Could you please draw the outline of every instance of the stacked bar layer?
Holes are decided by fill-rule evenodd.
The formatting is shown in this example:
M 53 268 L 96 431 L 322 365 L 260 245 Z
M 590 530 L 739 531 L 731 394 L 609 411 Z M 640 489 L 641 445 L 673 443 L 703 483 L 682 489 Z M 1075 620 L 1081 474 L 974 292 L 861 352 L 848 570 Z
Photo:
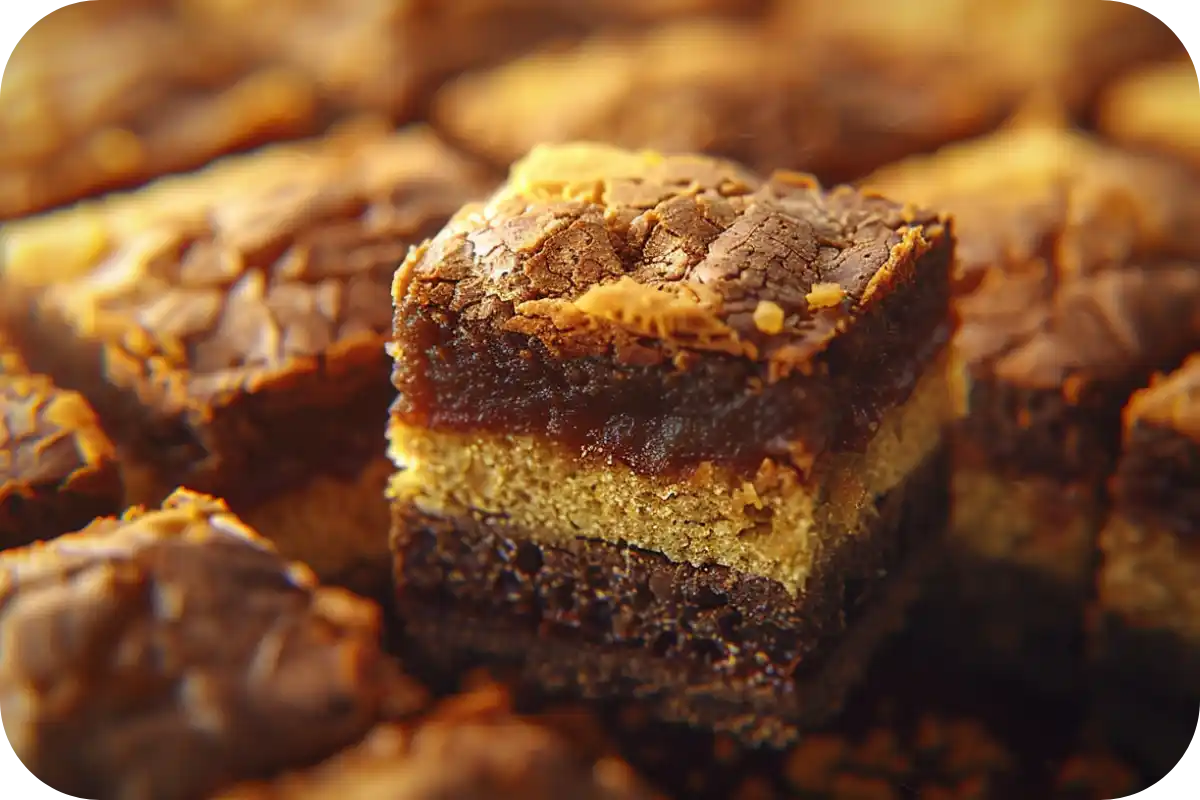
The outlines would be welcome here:
M 899 575 L 938 533 L 945 507 L 941 432 L 951 413 L 945 366 L 951 236 L 938 218 L 844 189 L 824 192 L 808 176 L 780 173 L 765 181 L 728 162 L 689 156 L 668 157 L 589 145 L 536 149 L 487 203 L 466 206 L 433 240 L 415 249 L 395 277 L 395 402 L 388 434 L 395 463 L 393 540 L 401 604 L 450 609 L 461 621 L 447 626 L 420 612 L 405 615 L 451 645 L 512 656 L 525 653 L 521 634 L 535 634 L 547 657 L 529 664 L 543 682 L 602 693 L 623 684 L 660 696 L 669 715 L 774 736 L 773 721 L 830 714 L 886 625 L 881 614 L 901 608 L 875 595 L 905 586 Z

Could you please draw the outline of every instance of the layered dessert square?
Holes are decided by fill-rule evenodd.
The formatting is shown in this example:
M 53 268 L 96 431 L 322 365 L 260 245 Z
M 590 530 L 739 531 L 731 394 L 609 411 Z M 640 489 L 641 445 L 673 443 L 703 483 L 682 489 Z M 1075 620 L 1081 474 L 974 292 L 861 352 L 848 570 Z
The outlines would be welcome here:
M 1100 536 L 1101 563 L 1099 567 L 1095 663 L 1105 691 L 1103 697 L 1123 699 L 1113 723 L 1126 739 L 1142 739 L 1141 752 L 1170 750 L 1169 740 L 1162 740 L 1163 720 L 1175 720 L 1176 763 L 1181 763 L 1200 736 L 1200 645 L 1200 355 L 1194 355 L 1178 370 L 1153 381 L 1151 386 L 1134 394 L 1125 411 L 1122 457 L 1112 481 L 1112 510 Z M 1139 717 L 1128 713 L 1139 706 L 1144 710 Z
M 33 365 L 89 399 L 121 451 L 132 503 L 155 503 L 178 485 L 219 494 L 287 556 L 307 561 L 325 578 L 357 572 L 361 563 L 386 563 L 387 506 L 382 497 L 389 469 L 379 429 L 393 395 L 384 345 L 391 328 L 390 280 L 411 244 L 436 231 L 459 206 L 485 189 L 478 173 L 422 128 L 394 134 L 357 126 L 319 140 L 239 157 L 195 173 L 14 225 L 5 240 L 6 269 L 0 276 L 0 290 L 11 303 L 14 335 Z
M 954 464 L 949 591 L 931 610 L 941 618 L 951 652 L 1003 670 L 1017 671 L 1053 689 L 1080 685 L 1083 650 L 1083 610 L 1093 591 L 1097 533 L 1104 514 L 1104 485 L 1116 462 L 1122 407 L 1156 370 L 1174 367 L 1200 342 L 1200 243 L 1192 233 L 1200 222 L 1200 186 L 1174 166 L 1128 154 L 1028 117 L 999 133 L 884 169 L 866 183 L 895 197 L 929 205 L 952 214 L 958 239 L 954 303 L 961 322 L 954 346 L 961 364 L 960 419 L 953 437 Z
M 46 539 L 81 528 L 97 516 L 116 513 L 122 508 L 123 491 L 115 450 L 88 403 L 79 394 L 59 388 L 47 376 L 32 374 L 5 336 L 0 331 L 0 550 Z
M 401 675 L 379 649 L 379 608 L 344 591 L 319 586 L 308 567 L 286 561 L 215 498 L 179 490 L 155 510 L 133 509 L 120 518 L 101 518 L 77 533 L 0 553 L 0 699 L 6 735 L 25 766 L 44 783 L 69 795 L 98 799 L 142 797 L 200 800 L 223 786 L 309 764 L 357 741 L 376 723 L 410 714 L 423 701 L 421 689 Z
M 414 249 L 395 276 L 394 382 L 398 390 L 387 435 L 398 471 L 391 482 L 398 591 L 411 631 L 426 630 L 443 647 L 525 658 L 527 647 L 542 646 L 549 655 L 527 661 L 540 682 L 602 694 L 619 688 L 662 698 L 664 714 L 771 738 L 793 720 L 828 715 L 901 604 L 879 594 L 907 592 L 902 573 L 937 535 L 944 510 L 943 427 L 952 415 L 945 367 L 952 236 L 938 217 L 844 188 L 824 192 L 809 176 L 780 172 L 764 180 L 730 162 L 578 144 L 535 149 L 486 203 L 468 205 L 432 240 Z M 436 621 L 438 610 L 460 617 L 451 625 Z

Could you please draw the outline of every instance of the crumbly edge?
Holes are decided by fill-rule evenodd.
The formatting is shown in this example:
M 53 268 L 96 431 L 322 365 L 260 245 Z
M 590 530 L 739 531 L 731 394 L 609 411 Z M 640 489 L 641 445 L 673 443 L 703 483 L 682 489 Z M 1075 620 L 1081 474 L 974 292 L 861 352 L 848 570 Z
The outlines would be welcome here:
M 792 594 L 800 592 L 821 561 L 837 549 L 837 537 L 854 536 L 869 528 L 876 500 L 897 486 L 937 448 L 952 412 L 945 355 L 932 362 L 906 402 L 885 413 L 873 438 L 863 453 L 831 453 L 818 460 L 807 479 L 792 467 L 764 461 L 756 474 L 744 474 L 705 462 L 683 477 L 641 476 L 622 464 L 588 461 L 541 437 L 445 433 L 417 428 L 393 420 L 388 431 L 391 458 L 400 468 L 388 486 L 391 497 L 435 516 L 488 518 L 499 529 L 550 544 L 577 536 L 630 544 L 691 565 L 715 564 L 778 581 Z

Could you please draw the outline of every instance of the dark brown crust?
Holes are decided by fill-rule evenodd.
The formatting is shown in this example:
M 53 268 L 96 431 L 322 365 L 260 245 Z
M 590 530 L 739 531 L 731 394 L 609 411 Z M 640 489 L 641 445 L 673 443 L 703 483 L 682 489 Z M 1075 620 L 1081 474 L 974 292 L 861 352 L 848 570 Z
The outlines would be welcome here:
M 1200 225 L 1200 183 L 1173 166 L 1124 153 L 1077 134 L 1027 121 L 1025 125 L 883 170 L 865 183 L 899 198 L 925 203 L 953 215 L 957 240 L 956 308 L 961 324 L 954 342 L 965 363 L 970 392 L 963 434 L 988 453 L 993 469 L 1056 476 L 1064 480 L 1099 480 L 1111 472 L 1118 448 L 1120 411 L 1132 391 L 1145 384 L 1155 370 L 1174 368 L 1200 341 L 1200 243 L 1192 232 Z
M 31 374 L 0 333 L 0 549 L 27 544 L 81 528 L 96 517 L 120 511 L 123 489 L 113 448 L 87 402 L 76 393 L 59 389 L 47 377 Z
M 386 712 L 402 712 L 421 699 L 421 692 L 400 678 L 380 653 L 378 607 L 339 590 L 318 588 L 308 568 L 288 564 L 214 498 L 179 491 L 158 511 L 131 510 L 123 519 L 101 519 L 79 533 L 0 555 L 0 688 L 6 732 L 25 765 L 44 782 L 71 795 L 102 799 L 139 795 L 175 800 L 200 798 L 224 784 L 319 759 L 355 741 Z
M 793 599 L 779 583 L 714 566 L 700 568 L 669 562 L 661 555 L 601 542 L 578 540 L 563 546 L 543 546 L 498 535 L 482 523 L 451 523 L 397 505 L 393 532 L 399 603 L 411 633 L 421 630 L 440 646 L 482 650 L 504 658 L 524 657 L 532 642 L 549 655 L 545 664 L 530 658 L 530 676 L 543 685 L 600 696 L 627 693 L 655 699 L 666 716 L 729 730 L 755 741 L 788 738 L 793 723 L 817 723 L 835 712 L 877 637 L 859 633 L 882 623 L 872 620 L 884 603 L 888 615 L 903 614 L 902 604 L 886 601 L 887 592 L 904 591 L 906 566 L 920 562 L 931 541 L 939 538 L 946 511 L 946 458 L 940 453 L 880 502 L 879 527 L 851 540 L 822 563 L 800 595 Z M 893 588 L 879 578 L 880 572 L 893 573 Z M 452 626 L 437 609 L 448 609 Z
M 727 162 L 695 157 L 662 157 L 587 146 L 540 149 L 515 168 L 509 182 L 486 206 L 468 206 L 430 243 L 415 250 L 397 274 L 394 290 L 397 360 L 393 380 L 401 394 L 392 413 L 407 423 L 429 428 L 545 435 L 599 456 L 614 455 L 640 473 L 660 473 L 706 460 L 756 468 L 764 458 L 811 460 L 830 450 L 862 447 L 885 410 L 904 400 L 948 336 L 947 306 L 952 237 L 938 218 L 842 187 L 825 193 L 809 177 L 779 173 L 764 182 Z
M 161 483 L 221 493 L 238 509 L 303 481 L 316 472 L 352 475 L 370 458 L 383 453 L 379 430 L 392 394 L 387 378 L 390 366 L 383 349 L 392 318 L 386 288 L 410 244 L 433 232 L 464 202 L 483 190 L 480 176 L 424 130 L 416 129 L 392 137 L 369 132 L 314 143 L 288 161 L 268 151 L 225 165 L 225 184 L 201 172 L 189 177 L 207 202 L 186 191 L 187 181 L 157 187 L 78 213 L 113 219 L 106 262 L 78 278 L 35 295 L 36 305 L 20 330 L 36 363 L 87 394 L 120 445 L 158 470 Z M 118 222 L 135 216 L 141 205 L 167 223 L 124 235 Z
M 1162 526 L 1194 541 L 1200 537 L 1200 354 L 1189 359 L 1180 369 L 1134 396 L 1126 410 L 1126 428 L 1121 459 L 1112 484 L 1114 498 L 1120 512 L 1132 520 L 1142 520 Z

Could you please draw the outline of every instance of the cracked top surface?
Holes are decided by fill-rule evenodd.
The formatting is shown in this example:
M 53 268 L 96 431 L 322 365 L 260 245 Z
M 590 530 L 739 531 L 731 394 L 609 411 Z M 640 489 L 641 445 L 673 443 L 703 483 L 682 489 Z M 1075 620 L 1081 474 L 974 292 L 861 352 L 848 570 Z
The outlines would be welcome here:
M 1200 227 L 1200 183 L 1173 166 L 1110 149 L 1084 136 L 1050 126 L 1015 124 L 1004 131 L 885 169 L 863 182 L 894 197 L 929 205 L 953 216 L 957 243 L 956 279 L 961 327 L 955 342 L 976 376 L 989 375 L 1011 384 L 1038 389 L 1061 389 L 1070 394 L 1094 380 L 1124 380 L 1152 365 L 1180 359 L 1200 341 L 1200 241 L 1193 232 Z
M 936 216 L 843 188 L 823 192 L 809 176 L 780 172 L 764 180 L 729 162 L 696 156 L 665 156 L 589 144 L 539 147 L 513 168 L 508 182 L 485 203 L 468 205 L 431 241 L 414 250 L 397 274 L 393 290 L 400 317 L 413 307 L 444 308 L 465 320 L 488 322 L 500 330 L 536 336 L 552 353 L 587 356 L 613 348 L 621 360 L 640 364 L 690 351 L 717 352 L 768 363 L 781 375 L 800 368 L 887 296 L 921 291 L 921 255 L 949 239 L 948 230 Z
M 76 492 L 108 497 L 115 504 L 121 490 L 115 471 L 115 452 L 89 404 L 77 393 L 60 389 L 44 376 L 30 374 L 21 359 L 0 333 L 0 545 L 11 536 L 35 538 L 46 531 L 13 529 L 34 522 L 19 514 L 17 500 L 28 501 L 43 492 L 48 492 L 47 503 L 66 503 L 67 499 L 53 497 L 59 492 Z
M 106 199 L 15 228 L 6 246 L 8 282 L 38 292 L 46 306 L 69 322 L 80 339 L 105 344 L 110 380 L 159 386 L 172 406 L 204 402 L 319 368 L 374 359 L 390 325 L 391 312 L 386 286 L 411 244 L 436 230 L 462 203 L 486 190 L 479 175 L 423 128 L 392 136 L 370 129 L 236 158 L 190 176 L 165 180 L 130 195 Z
M 420 694 L 394 672 L 379 651 L 379 610 L 372 604 L 336 589 L 319 588 L 307 567 L 287 563 L 214 498 L 179 490 L 158 510 L 133 509 L 120 519 L 100 519 L 79 533 L 0 554 L 0 692 L 6 732 L 25 765 L 46 783 L 75 796 L 197 798 L 226 783 L 327 755 L 357 740 L 394 703 L 398 714 Z

